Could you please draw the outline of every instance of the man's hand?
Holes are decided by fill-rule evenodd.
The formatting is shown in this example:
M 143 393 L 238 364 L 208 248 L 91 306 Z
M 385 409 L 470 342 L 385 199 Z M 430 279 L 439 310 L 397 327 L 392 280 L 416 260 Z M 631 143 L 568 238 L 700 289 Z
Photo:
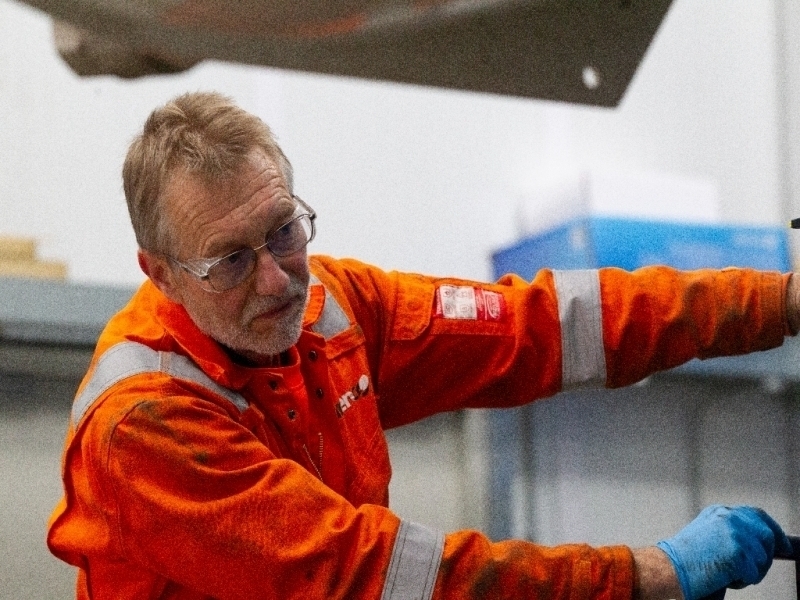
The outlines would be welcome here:
M 788 554 L 792 551 L 791 543 L 778 524 L 761 509 L 745 506 L 730 507 L 713 505 L 704 510 L 688 525 L 672 538 L 660 542 L 656 545 L 664 551 L 673 564 L 685 600 L 699 600 L 726 588 L 741 588 L 761 581 L 771 565 L 775 553 Z
M 789 279 L 786 294 L 786 304 L 787 322 L 792 333 L 796 333 L 800 332 L 800 274 L 794 272 Z

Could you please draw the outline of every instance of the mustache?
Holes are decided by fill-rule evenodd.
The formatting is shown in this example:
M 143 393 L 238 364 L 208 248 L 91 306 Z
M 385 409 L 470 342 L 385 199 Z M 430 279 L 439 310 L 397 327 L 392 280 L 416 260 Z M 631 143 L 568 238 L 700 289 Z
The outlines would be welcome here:
M 308 294 L 308 284 L 304 282 L 299 278 L 292 274 L 290 277 L 290 282 L 285 292 L 280 296 L 268 296 L 258 297 L 251 303 L 246 306 L 242 316 L 243 322 L 247 323 L 264 313 L 269 312 L 286 304 L 294 300 L 298 299 L 304 302 Z

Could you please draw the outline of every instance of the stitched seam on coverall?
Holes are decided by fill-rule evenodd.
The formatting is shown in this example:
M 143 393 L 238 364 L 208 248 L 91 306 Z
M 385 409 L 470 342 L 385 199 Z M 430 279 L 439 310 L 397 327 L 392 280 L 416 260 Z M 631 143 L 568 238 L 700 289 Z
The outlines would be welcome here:
M 566 390 L 582 387 L 599 387 L 604 385 L 607 377 L 602 328 L 602 313 L 600 291 L 599 270 L 575 270 L 573 271 L 553 271 L 554 282 L 557 296 L 562 339 L 562 389 Z

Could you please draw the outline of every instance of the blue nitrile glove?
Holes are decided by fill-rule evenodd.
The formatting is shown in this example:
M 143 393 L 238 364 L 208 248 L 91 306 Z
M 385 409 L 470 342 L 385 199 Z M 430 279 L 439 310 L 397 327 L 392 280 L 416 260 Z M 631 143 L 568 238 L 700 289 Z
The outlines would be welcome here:
M 656 543 L 669 556 L 675 568 L 685 600 L 698 600 L 729 587 L 738 589 L 762 580 L 771 565 L 775 552 L 791 553 L 790 541 L 777 523 L 763 510 L 753 507 L 712 505 L 703 510 L 693 521 L 672 538 Z

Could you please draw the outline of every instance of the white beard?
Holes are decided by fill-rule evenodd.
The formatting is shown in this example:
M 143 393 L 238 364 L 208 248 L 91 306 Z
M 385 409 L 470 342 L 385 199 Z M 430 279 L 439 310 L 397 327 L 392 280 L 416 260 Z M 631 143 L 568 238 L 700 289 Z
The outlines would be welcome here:
M 267 358 L 281 354 L 296 344 L 300 336 L 303 318 L 308 301 L 308 283 L 302 281 L 293 274 L 290 274 L 290 284 L 283 296 L 259 298 L 246 307 L 236 328 L 231 328 L 230 323 L 223 323 L 214 317 L 202 328 L 206 334 L 236 353 L 254 362 L 259 362 L 257 358 Z M 251 327 L 252 321 L 260 315 L 288 302 L 292 302 L 288 313 L 275 320 L 271 331 L 267 333 L 253 331 Z

